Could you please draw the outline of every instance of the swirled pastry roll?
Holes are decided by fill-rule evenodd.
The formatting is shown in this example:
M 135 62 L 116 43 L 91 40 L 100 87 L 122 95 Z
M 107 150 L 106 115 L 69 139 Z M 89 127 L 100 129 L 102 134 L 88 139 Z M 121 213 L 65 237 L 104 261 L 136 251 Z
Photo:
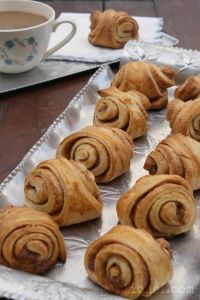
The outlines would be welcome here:
M 175 73 L 170 66 L 165 66 L 159 67 L 154 64 L 148 64 L 144 62 L 141 61 L 137 62 L 129 62 L 121 67 L 119 71 L 116 75 L 112 83 L 112 85 L 124 92 L 132 90 L 136 90 L 142 93 L 148 97 L 151 103 L 151 109 L 160 109 L 166 106 L 168 102 L 167 89 L 168 88 L 174 85 L 174 79 Z
M 26 177 L 24 189 L 25 197 L 25 205 L 44 212 L 48 213 L 60 226 L 64 226 L 83 222 L 94 219 L 100 216 L 102 211 L 102 202 L 100 198 L 99 191 L 92 173 L 83 165 L 77 162 L 63 158 L 53 159 L 42 162 Z
M 93 121 L 95 126 L 112 127 L 118 128 L 123 130 L 127 132 L 131 137 L 133 139 L 140 137 L 146 134 L 148 128 L 147 123 L 148 116 L 145 107 L 150 108 L 150 102 L 146 96 L 136 91 L 128 92 L 123 92 L 113 87 L 107 89 L 99 91 L 101 97 L 96 104 L 95 108 L 94 117 Z
M 187 232 L 191 229 L 194 223 L 196 215 L 196 206 L 191 185 L 184 179 L 177 175 L 156 175 L 154 176 L 148 175 L 139 179 L 131 189 L 122 195 L 117 204 L 117 211 L 119 219 L 122 225 L 129 225 L 138 228 L 144 229 L 156 237 L 165 237 L 167 238 Z
M 200 141 L 200 98 L 197 98 L 197 99 L 184 102 L 182 100 L 176 99 L 169 103 L 167 109 L 167 119 L 169 120 L 173 135 L 175 133 L 182 133 L 182 134 L 190 136 L 195 139 L 199 141 Z
M 39 274 L 43 274 L 52 268 L 59 259 L 63 264 L 66 259 L 66 252 L 63 238 L 56 223 L 46 214 L 27 207 L 14 207 L 10 206 L 0 210 L 0 264 L 13 268 L 24 271 Z
M 65 157 L 79 162 L 85 165 L 95 176 L 96 182 L 101 183 L 109 182 L 126 172 L 130 166 L 130 160 L 133 154 L 133 150 L 132 149 L 133 143 L 131 139 L 127 133 L 121 130 L 116 128 L 112 128 L 100 127 L 89 126 L 65 138 L 58 146 L 56 156 L 59 157 Z
M 120 11 L 118 12 L 114 10 L 110 9 L 103 12 L 97 10 L 92 12 L 90 18 L 91 23 L 90 30 L 91 30 L 88 38 L 91 43 L 95 45 L 100 46 L 111 48 L 123 48 L 124 44 L 129 40 L 138 38 L 138 31 L 139 29 L 138 24 L 135 19 L 131 17 L 125 12 Z
M 195 191 L 200 188 L 200 143 L 189 136 L 185 136 L 181 134 L 175 134 L 163 140 L 159 143 L 154 151 L 150 152 L 148 156 L 144 165 L 144 169 L 148 170 L 150 175 L 169 174 L 175 174 L 179 175 L 187 180 Z
M 89 277 L 93 282 L 101 286 L 105 289 L 111 292 L 131 299 L 135 299 L 141 296 L 148 297 L 165 284 L 171 277 L 173 270 L 171 260 L 171 255 L 168 242 L 163 239 L 155 240 L 149 233 L 144 230 L 139 229 L 135 229 L 129 226 L 120 225 L 113 228 L 107 233 L 90 244 L 85 255 L 85 267 Z
M 185 81 L 183 84 L 176 88 L 174 96 L 176 97 L 174 98 L 178 98 L 184 101 L 192 100 L 196 98 L 200 97 L 200 75 L 196 75 L 198 76 L 189 76 Z

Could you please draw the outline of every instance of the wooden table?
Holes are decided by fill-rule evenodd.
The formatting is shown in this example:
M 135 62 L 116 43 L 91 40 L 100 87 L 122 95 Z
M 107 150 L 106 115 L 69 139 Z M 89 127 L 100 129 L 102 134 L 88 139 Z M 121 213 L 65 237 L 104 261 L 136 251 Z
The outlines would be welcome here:
M 43 134 L 54 120 L 66 107 L 75 94 L 84 86 L 95 70 L 91 70 L 84 73 L 78 76 L 73 76 L 51 83 L 31 88 L 18 92 L 13 92 L 7 95 L 0 96 L 0 182 L 12 171 L 31 147 Z M 132 15 L 145 16 L 158 16 L 164 18 L 164 31 L 178 38 L 180 42 L 179 46 L 187 48 L 200 49 L 199 31 L 200 25 L 200 0 L 177 0 L 129 1 L 61 1 L 45 1 L 56 9 L 57 16 L 61 11 L 74 12 L 84 12 L 88 13 L 95 9 L 112 8 L 119 10 L 124 10 L 128 12 Z

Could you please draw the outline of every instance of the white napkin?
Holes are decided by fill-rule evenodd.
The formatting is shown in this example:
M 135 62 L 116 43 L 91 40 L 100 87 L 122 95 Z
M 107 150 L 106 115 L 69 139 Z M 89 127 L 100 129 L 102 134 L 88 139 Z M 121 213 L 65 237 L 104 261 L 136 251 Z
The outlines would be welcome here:
M 69 42 L 63 47 L 54 53 L 53 57 L 57 59 L 65 59 L 73 61 L 94 62 L 108 62 L 117 60 L 122 56 L 123 49 L 112 49 L 93 46 L 93 45 L 89 43 L 88 38 L 90 22 L 90 14 L 76 13 L 62 13 L 57 20 L 59 21 L 69 19 L 74 21 L 77 25 L 77 32 L 70 42 Z M 161 42 L 162 36 L 163 22 L 163 18 L 145 17 L 134 17 L 139 25 L 139 40 L 149 42 Z M 62 24 L 58 29 L 53 35 L 53 39 L 51 39 L 50 48 L 54 45 L 67 33 L 70 28 L 68 24 Z

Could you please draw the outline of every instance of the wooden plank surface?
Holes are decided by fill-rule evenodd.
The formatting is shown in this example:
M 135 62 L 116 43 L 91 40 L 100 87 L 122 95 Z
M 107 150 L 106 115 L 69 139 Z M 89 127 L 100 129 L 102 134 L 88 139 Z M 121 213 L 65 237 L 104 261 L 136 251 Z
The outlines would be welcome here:
M 178 38 L 180 42 L 178 46 L 186 48 L 200 49 L 200 41 L 199 37 L 200 23 L 200 0 L 166 0 L 168 1 L 160 0 L 154 0 L 155 6 L 158 16 L 162 16 L 164 19 L 164 29 L 167 33 L 172 35 Z
M 86 83 L 93 73 L 94 69 L 78 76 L 75 75 L 59 81 L 30 88 L 24 91 L 12 93 L 6 96 L 0 96 L 0 136 L 1 140 L 0 145 L 0 182 L 13 170 L 22 159 L 27 152 L 37 141 L 44 133 L 55 119 L 67 106 L 70 101 L 75 95 Z
M 41 1 L 51 6 L 55 9 L 56 13 L 56 17 L 62 12 L 70 12 L 85 13 L 89 13 L 93 10 L 102 10 L 103 4 L 102 6 L 102 1 L 80 1 L 73 0 L 75 1 Z
M 116 10 L 121 10 L 125 11 L 134 16 L 147 16 L 152 17 L 156 16 L 156 15 L 153 2 L 151 1 L 106 1 L 105 4 L 105 9 L 112 8 Z

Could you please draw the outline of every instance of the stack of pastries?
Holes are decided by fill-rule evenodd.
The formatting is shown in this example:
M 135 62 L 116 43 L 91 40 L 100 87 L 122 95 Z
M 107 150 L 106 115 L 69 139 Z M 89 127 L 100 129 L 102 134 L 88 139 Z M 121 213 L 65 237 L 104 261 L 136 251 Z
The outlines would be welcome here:
M 0 210 L 0 264 L 32 273 L 43 274 L 52 268 L 59 259 L 63 264 L 66 259 L 66 250 L 63 237 L 58 227 L 81 223 L 101 217 L 103 205 L 97 183 L 109 183 L 129 170 L 133 152 L 133 140 L 146 134 L 148 129 L 148 109 L 162 109 L 168 104 L 167 88 L 173 86 L 175 73 L 170 66 L 158 66 L 141 62 L 131 62 L 123 66 L 116 75 L 110 87 L 98 92 L 100 97 L 95 106 L 92 125 L 84 128 L 64 138 L 57 147 L 55 158 L 42 162 L 26 176 L 24 186 L 25 202 L 19 207 L 9 206 Z M 119 198 L 116 209 L 120 224 L 90 244 L 85 254 L 85 268 L 91 280 L 110 292 L 132 299 L 149 296 L 169 281 L 173 273 L 172 254 L 169 242 L 165 240 L 187 232 L 191 230 L 196 218 L 196 203 L 192 192 L 200 188 L 200 76 L 188 78 L 185 83 L 175 90 L 175 99 L 167 106 L 167 115 L 172 131 L 172 135 L 161 141 L 153 152 L 148 154 L 144 167 L 150 174 L 138 179 L 134 185 Z M 125 40 L 122 33 L 128 28 L 137 37 L 137 23 L 125 14 L 117 14 L 111 10 L 104 13 L 95 12 L 91 15 L 92 23 L 89 39 L 93 44 L 112 47 L 121 47 Z M 118 29 L 114 31 L 111 41 L 102 38 L 102 28 L 108 16 L 115 22 Z

